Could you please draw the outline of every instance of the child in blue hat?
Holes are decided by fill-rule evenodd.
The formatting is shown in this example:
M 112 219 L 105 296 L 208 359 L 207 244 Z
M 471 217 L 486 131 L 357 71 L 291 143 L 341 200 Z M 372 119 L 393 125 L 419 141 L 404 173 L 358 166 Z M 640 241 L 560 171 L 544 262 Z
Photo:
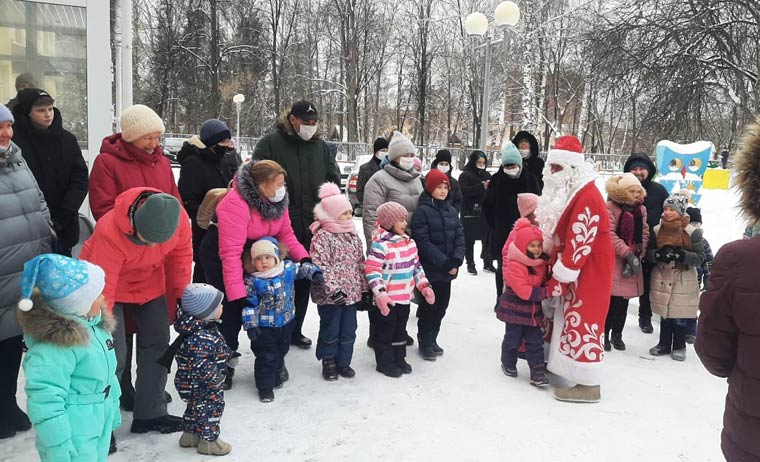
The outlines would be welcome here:
M 101 268 L 90 263 L 54 254 L 42 254 L 26 262 L 21 280 L 21 293 L 23 298 L 19 303 L 18 319 L 28 351 L 22 364 L 26 378 L 27 411 L 36 432 L 36 447 L 42 462 L 75 461 L 104 462 L 112 443 L 112 432 L 120 425 L 119 398 L 121 393 L 116 375 L 116 359 L 113 340 L 110 333 L 116 327 L 110 314 L 102 309 L 107 305 L 102 294 L 106 276 Z

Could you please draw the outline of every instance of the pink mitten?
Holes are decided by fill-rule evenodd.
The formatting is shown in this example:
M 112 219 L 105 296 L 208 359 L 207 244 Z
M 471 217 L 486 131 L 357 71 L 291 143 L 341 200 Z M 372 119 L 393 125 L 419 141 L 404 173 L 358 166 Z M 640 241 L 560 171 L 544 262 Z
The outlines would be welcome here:
M 390 312 L 390 306 L 395 306 L 394 302 L 390 298 L 384 291 L 379 295 L 375 297 L 375 301 L 380 311 L 383 316 L 387 316 Z
M 429 286 L 428 286 L 423 289 L 422 289 L 421 293 L 425 299 L 426 302 L 431 305 L 435 303 L 435 295 L 433 289 Z

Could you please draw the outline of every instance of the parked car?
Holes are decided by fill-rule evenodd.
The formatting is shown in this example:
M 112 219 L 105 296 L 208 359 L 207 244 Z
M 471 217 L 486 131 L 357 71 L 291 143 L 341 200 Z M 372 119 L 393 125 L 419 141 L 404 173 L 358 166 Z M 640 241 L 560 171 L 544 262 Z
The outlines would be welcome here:
M 348 180 L 353 168 L 353 164 L 351 162 L 337 161 L 341 176 L 341 181 L 340 188 L 343 193 L 346 189 L 346 185 L 347 187 Z
M 361 155 L 357 157 L 349 173 L 348 178 L 347 186 L 345 190 L 347 198 L 354 208 L 354 216 L 361 217 L 361 208 L 362 204 L 358 201 L 356 194 L 356 190 L 359 172 L 359 168 L 364 164 L 368 162 L 372 159 L 373 155 Z
M 173 163 L 177 163 L 177 156 L 187 138 L 180 138 L 170 137 L 164 139 L 162 144 L 163 148 L 164 155 Z

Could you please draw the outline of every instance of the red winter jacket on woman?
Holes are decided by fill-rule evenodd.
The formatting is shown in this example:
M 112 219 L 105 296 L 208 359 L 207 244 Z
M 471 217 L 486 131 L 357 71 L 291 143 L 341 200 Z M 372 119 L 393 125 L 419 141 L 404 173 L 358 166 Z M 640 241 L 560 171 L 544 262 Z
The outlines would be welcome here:
M 169 160 L 162 153 L 162 149 L 159 145 L 152 153 L 147 153 L 137 148 L 132 144 L 122 140 L 120 132 L 104 138 L 100 150 L 100 154 L 96 158 L 90 175 L 89 190 L 89 200 L 92 213 L 97 221 L 113 207 L 117 196 L 128 189 L 138 187 L 146 187 L 153 188 L 173 196 L 183 203 L 174 178 Z
M 141 245 L 133 241 L 129 236 L 135 234 L 128 215 L 129 208 L 143 191 L 161 192 L 151 188 L 132 188 L 118 196 L 113 209 L 100 219 L 91 238 L 84 243 L 80 258 L 100 266 L 105 271 L 106 281 L 103 293 L 110 308 L 116 302 L 143 304 L 166 293 L 171 321 L 176 310 L 176 300 L 181 297 L 185 287 L 191 281 L 192 251 L 190 221 L 185 211 L 181 209 L 177 230 L 173 236 L 165 242 L 153 246 Z M 163 271 L 166 265 L 166 277 Z

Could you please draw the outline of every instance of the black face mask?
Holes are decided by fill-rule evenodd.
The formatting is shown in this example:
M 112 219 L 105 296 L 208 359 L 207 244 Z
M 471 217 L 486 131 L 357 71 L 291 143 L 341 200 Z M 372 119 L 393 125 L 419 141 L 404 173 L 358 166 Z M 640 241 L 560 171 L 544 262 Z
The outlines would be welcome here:
M 221 160 L 228 152 L 232 151 L 232 148 L 224 146 L 218 145 L 214 145 L 211 149 L 214 154 L 215 154 L 214 158 L 217 160 Z

